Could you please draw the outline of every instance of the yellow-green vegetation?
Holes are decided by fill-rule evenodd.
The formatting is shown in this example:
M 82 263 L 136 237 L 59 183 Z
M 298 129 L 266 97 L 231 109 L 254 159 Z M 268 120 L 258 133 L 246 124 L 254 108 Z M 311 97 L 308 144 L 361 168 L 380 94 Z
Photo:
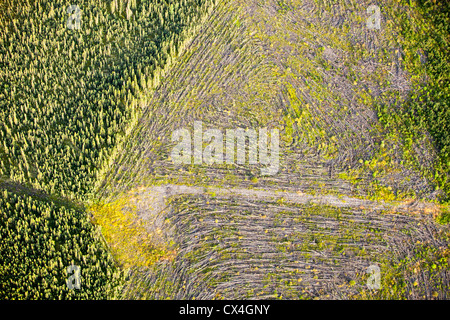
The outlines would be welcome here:
M 9 0 L 0 6 L 0 187 L 9 189 L 0 196 L 1 282 L 0 297 L 11 299 L 89 299 L 117 297 L 139 299 L 197 299 L 246 298 L 278 299 L 343 298 L 396 299 L 449 298 L 448 206 L 450 161 L 449 114 L 449 5 L 443 2 L 420 0 L 385 0 L 381 5 L 382 23 L 380 31 L 366 28 L 368 0 L 224 0 L 216 5 L 217 0 L 81 0 L 76 4 L 81 10 L 81 29 L 68 29 L 67 0 L 14 2 Z M 260 165 L 223 164 L 175 165 L 170 158 L 172 131 L 182 128 L 190 129 L 200 119 L 204 129 L 280 128 L 280 169 L 275 176 L 259 176 Z M 208 192 L 205 187 L 297 192 L 303 200 L 307 193 L 334 205 L 291 203 L 288 196 L 274 201 Z M 395 202 L 411 211 L 403 215 L 370 203 L 370 207 L 342 206 L 326 194 Z M 178 196 L 167 186 L 154 197 L 134 188 L 169 184 L 204 186 L 204 192 Z M 81 290 L 66 290 L 64 269 L 69 263 L 82 266 Z M 367 290 L 365 268 L 374 263 L 381 267 L 382 289 L 376 292 Z M 442 202 L 437 212 L 414 200 Z M 130 271 L 124 286 L 119 268 Z M 89 220 L 81 202 L 89 203 Z M 149 209 L 153 200 L 157 210 Z
M 159 262 L 151 268 L 135 273 L 127 284 L 125 298 L 156 299 L 233 299 L 246 298 L 293 299 L 332 298 L 357 299 L 364 298 L 377 299 L 384 298 L 397 299 L 438 297 L 446 300 L 450 294 L 445 278 L 448 273 L 448 232 L 444 228 L 432 234 L 422 233 L 428 228 L 433 229 L 432 220 L 421 217 L 406 216 L 382 211 L 317 205 L 303 205 L 286 202 L 268 202 L 205 194 L 201 197 L 191 196 L 173 196 L 169 202 L 173 210 L 167 210 L 167 219 L 174 228 L 179 249 L 174 260 L 170 262 Z M 381 291 L 375 292 L 368 289 L 366 268 L 375 264 L 381 268 Z M 411 286 L 412 294 L 404 290 Z M 422 283 L 414 285 L 416 279 Z
M 411 76 L 404 70 L 401 43 L 398 39 L 399 22 L 395 17 L 405 8 L 396 1 L 386 1 L 382 7 L 382 30 L 367 30 L 366 25 L 368 1 L 285 1 L 263 4 L 257 1 L 245 2 L 236 0 L 222 2 L 204 26 L 204 32 L 195 39 L 190 48 L 177 62 L 164 79 L 160 92 L 150 103 L 138 127 L 130 134 L 123 151 L 117 155 L 117 166 L 106 173 L 102 192 L 163 183 L 233 186 L 270 186 L 302 189 L 307 192 L 342 194 L 386 201 L 411 199 L 422 200 L 435 200 L 441 196 L 429 174 L 436 154 L 432 139 L 424 130 L 416 130 L 409 136 L 403 134 L 404 127 L 386 123 L 380 108 L 392 114 L 409 100 Z M 210 166 L 174 165 L 170 158 L 171 132 L 182 127 L 192 129 L 194 120 L 202 120 L 205 127 L 225 129 L 240 127 L 244 128 L 275 127 L 280 129 L 280 170 L 278 177 L 258 177 L 258 166 L 214 165 Z
M 163 1 L 140 0 L 112 1 L 83 0 L 76 3 L 81 12 L 81 29 L 68 29 L 67 24 L 72 17 L 67 11 L 69 5 L 67 1 L 24 1 L 16 2 L 8 0 L 4 6 L 6 10 L 0 17 L 0 154 L 0 174 L 14 180 L 52 193 L 79 199 L 91 191 L 112 153 L 120 149 L 120 143 L 137 118 L 141 108 L 172 62 L 184 48 L 194 33 L 203 16 L 210 11 L 214 2 L 209 0 Z
M 149 267 L 161 260 L 171 260 L 176 252 L 168 247 L 154 241 L 156 235 L 146 230 L 145 223 L 135 214 L 135 207 L 129 205 L 126 198 L 122 197 L 112 202 L 106 203 L 98 203 L 91 206 L 89 210 L 93 216 L 93 223 L 101 227 L 101 231 L 108 244 L 112 254 L 121 266 L 126 269 L 133 267 Z
M 0 195 L 0 255 L 1 259 L 0 268 L 0 299 L 14 300 L 19 299 L 110 299 L 118 297 L 123 279 L 122 273 L 116 264 L 102 241 L 100 231 L 91 224 L 86 213 L 66 206 L 57 206 L 52 203 L 25 195 L 17 195 L 2 188 Z M 70 276 L 66 269 L 71 265 L 76 265 L 80 267 L 80 289 L 69 289 L 66 282 Z
M 449 194 L 448 183 L 449 165 L 448 146 L 449 118 L 448 114 L 449 88 L 449 46 L 448 41 L 450 15 L 448 2 L 402 0 L 395 2 L 385 1 L 381 7 L 381 12 L 384 18 L 381 31 L 365 35 L 378 45 L 370 47 L 360 42 L 347 47 L 351 65 L 372 57 L 376 59 L 377 67 L 366 74 L 363 69 L 351 74 L 354 88 L 358 88 L 358 99 L 376 110 L 379 121 L 375 129 L 377 146 L 371 155 L 365 155 L 359 159 L 360 165 L 340 174 L 360 189 L 364 189 L 372 199 L 420 199 L 433 193 L 432 200 L 446 202 Z M 413 183 L 414 177 L 402 174 L 404 168 L 416 172 L 430 183 L 430 186 L 413 189 L 397 189 L 400 182 L 406 185 Z M 382 93 L 377 96 L 373 95 L 373 89 L 364 84 L 370 77 L 381 84 Z M 317 0 L 329 13 L 333 13 L 333 8 L 328 1 Z M 402 69 L 405 69 L 409 84 L 399 82 Z M 343 39 L 347 29 L 339 27 L 333 29 Z M 361 186 L 360 179 L 372 180 L 367 186 Z M 401 89 L 404 85 L 409 86 L 408 90 Z M 377 46 L 384 42 L 385 46 Z M 346 47 L 337 45 L 342 49 Z
M 450 224 L 450 206 L 447 202 L 446 204 L 442 204 L 440 209 L 440 213 L 437 218 L 437 221 L 442 224 Z
M 437 247 L 431 244 L 430 241 L 425 242 L 417 241 L 415 247 L 407 257 L 390 257 L 391 259 L 382 258 L 383 262 L 380 265 L 381 273 L 380 277 L 381 281 L 381 286 L 379 290 L 370 290 L 361 286 L 362 289 L 352 297 L 356 299 L 421 299 L 448 299 L 450 293 L 450 289 L 445 279 L 446 272 L 450 267 L 450 251 L 448 246 Z M 367 283 L 368 275 L 359 274 L 357 278 L 361 284 Z M 445 237 L 449 240 L 449 233 Z
M 246 1 L 232 0 L 221 3 L 206 23 L 202 32 L 163 80 L 161 88 L 117 158 L 117 165 L 106 176 L 100 195 L 110 195 L 142 185 L 174 184 L 223 187 L 260 188 L 267 190 L 293 190 L 311 194 L 334 194 L 409 204 L 411 212 L 403 215 L 386 210 L 291 204 L 285 198 L 271 204 L 244 198 L 227 198 L 205 193 L 197 197 L 174 196 L 171 200 L 170 226 L 176 226 L 177 257 L 169 263 L 156 263 L 150 270 L 134 275 L 128 286 L 126 297 L 141 298 L 241 298 L 245 297 L 299 299 L 320 298 L 358 298 L 366 288 L 366 268 L 372 264 L 380 264 L 387 285 L 402 276 L 394 269 L 397 262 L 409 267 L 420 259 L 421 249 L 416 241 L 425 237 L 431 251 L 448 246 L 448 238 L 436 245 L 432 240 L 436 232 L 431 211 L 423 210 L 417 215 L 413 203 L 417 200 L 435 200 L 434 183 L 423 168 L 431 168 L 436 153 L 433 140 L 422 128 L 407 136 L 401 123 L 385 123 L 383 114 L 392 113 L 406 105 L 411 94 L 411 75 L 404 70 L 402 44 L 398 36 L 399 12 L 416 10 L 397 1 L 385 1 L 382 5 L 382 30 L 366 30 L 368 1 Z M 182 127 L 191 130 L 195 120 L 202 120 L 205 128 L 254 128 L 267 126 L 280 128 L 281 171 L 273 177 L 260 177 L 255 166 L 219 165 L 176 165 L 170 160 L 171 132 Z M 428 286 L 422 281 L 414 294 L 399 289 L 379 296 L 394 298 L 424 298 L 418 292 Z M 440 299 L 448 297 L 446 271 L 438 276 L 443 282 L 431 282 Z M 441 205 L 442 222 L 447 214 Z M 427 269 L 418 272 L 425 277 Z
M 26 0 L 18 2 L 7 0 L 0 3 L 0 182 L 10 181 L 21 190 L 21 194 L 14 197 L 9 195 L 1 198 L 1 297 L 12 299 L 63 299 L 67 298 L 102 299 L 110 298 L 116 285 L 113 261 L 99 242 L 92 226 L 82 212 L 70 205 L 66 208 L 60 204 L 68 198 L 75 201 L 85 201 L 102 175 L 103 168 L 110 166 L 111 155 L 121 150 L 121 143 L 135 123 L 142 108 L 174 60 L 194 35 L 204 16 L 210 13 L 215 1 L 127 0 L 107 1 L 83 0 L 72 3 L 63 0 L 51 1 Z M 81 264 L 81 291 L 68 291 L 62 274 L 70 261 Z M 76 5 L 80 11 L 81 29 L 68 29 L 68 23 L 76 12 L 67 12 L 70 5 Z M 50 194 L 44 203 L 22 194 L 26 191 Z M 126 252 L 119 249 L 119 258 Z
M 416 134 L 428 132 L 433 137 L 433 144 L 438 153 L 431 168 L 419 162 L 413 157 L 407 157 L 408 161 L 414 163 L 418 169 L 423 171 L 425 176 L 435 184 L 437 190 L 442 190 L 443 194 L 440 200 L 448 201 L 450 194 L 450 181 L 449 177 L 450 167 L 450 77 L 450 3 L 446 1 L 431 1 L 423 0 L 411 1 L 401 0 L 402 5 L 409 6 L 408 13 L 397 9 L 396 16 L 399 21 L 396 29 L 403 51 L 403 62 L 407 70 L 411 73 L 412 83 L 411 93 L 407 102 L 403 103 L 400 109 L 388 109 L 384 106 L 379 109 L 380 117 L 385 126 L 397 127 L 402 134 L 409 140 Z M 406 145 L 408 153 L 413 153 L 413 149 L 410 144 Z

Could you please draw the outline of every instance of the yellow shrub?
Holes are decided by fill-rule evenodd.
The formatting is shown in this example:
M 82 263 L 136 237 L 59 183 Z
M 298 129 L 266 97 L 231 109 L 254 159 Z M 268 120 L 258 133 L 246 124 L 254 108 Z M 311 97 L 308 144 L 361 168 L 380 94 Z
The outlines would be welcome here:
M 122 198 L 110 203 L 102 203 L 91 206 L 90 210 L 93 216 L 93 223 L 101 227 L 101 231 L 110 248 L 112 254 L 116 260 L 122 267 L 127 268 L 134 266 L 141 267 L 147 267 L 152 265 L 159 260 L 168 259 L 172 259 L 175 255 L 175 251 L 169 249 L 165 246 L 158 244 L 152 243 L 152 234 L 146 230 L 144 222 L 138 218 L 135 211 L 127 205 L 127 198 Z

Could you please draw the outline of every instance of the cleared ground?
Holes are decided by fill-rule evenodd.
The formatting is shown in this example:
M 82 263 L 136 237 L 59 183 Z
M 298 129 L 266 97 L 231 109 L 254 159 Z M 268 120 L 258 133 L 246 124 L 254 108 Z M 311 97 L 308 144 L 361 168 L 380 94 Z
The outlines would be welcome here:
M 396 10 L 404 10 L 391 1 L 383 3 L 382 30 L 369 30 L 365 25 L 369 1 L 248 1 L 231 0 L 220 3 L 186 51 L 167 75 L 126 142 L 124 151 L 111 161 L 111 169 L 99 186 L 97 194 L 105 203 L 125 199 L 123 210 L 137 213 L 136 218 L 145 223 L 154 243 L 174 250 L 176 254 L 153 265 L 132 270 L 124 298 L 334 298 L 449 298 L 448 227 L 437 226 L 432 217 L 440 208 L 425 202 L 435 200 L 439 193 L 423 176 L 420 168 L 430 166 L 434 155 L 428 134 L 417 132 L 414 139 L 406 141 L 395 127 L 385 128 L 379 122 L 376 107 L 396 108 L 409 94 L 409 76 L 402 68 L 402 52 L 394 32 Z M 202 121 L 205 128 L 262 128 L 280 128 L 280 172 L 274 176 L 262 177 L 258 165 L 174 165 L 169 156 L 174 145 L 171 141 L 172 131 L 182 128 L 192 129 L 194 121 Z M 383 289 L 376 293 L 367 290 L 365 269 L 374 263 L 381 267 Z M 269 195 L 284 191 L 284 199 L 270 199 Z M 405 144 L 413 144 L 413 154 L 406 152 Z
M 384 288 L 389 295 L 390 286 L 396 290 L 394 296 L 401 294 L 408 298 L 448 298 L 448 268 L 440 265 L 434 273 L 424 270 L 418 250 L 422 254 L 434 247 L 444 253 L 448 243 L 443 229 L 436 226 L 429 214 L 424 214 L 424 210 L 418 209 L 415 216 L 402 214 L 364 203 L 357 207 L 351 201 L 347 203 L 335 201 L 334 206 L 326 204 L 326 199 L 292 194 L 283 194 L 283 200 L 263 192 L 236 190 L 209 190 L 205 193 L 192 187 L 169 186 L 170 192 L 160 189 L 140 189 L 130 194 L 128 205 L 137 216 L 147 221 L 148 231 L 152 236 L 152 242 L 169 246 L 177 252 L 175 258 L 158 262 L 150 268 L 134 269 L 130 276 L 131 281 L 125 291 L 125 298 L 158 299 L 214 299 L 272 298 L 299 299 L 317 298 L 324 299 L 356 298 L 371 294 L 365 285 L 369 275 L 365 272 L 370 265 L 377 265 L 381 267 Z M 398 271 L 394 266 L 407 256 L 413 259 Z M 155 201 L 156 194 L 169 200 Z M 399 277 L 406 281 L 397 289 Z

